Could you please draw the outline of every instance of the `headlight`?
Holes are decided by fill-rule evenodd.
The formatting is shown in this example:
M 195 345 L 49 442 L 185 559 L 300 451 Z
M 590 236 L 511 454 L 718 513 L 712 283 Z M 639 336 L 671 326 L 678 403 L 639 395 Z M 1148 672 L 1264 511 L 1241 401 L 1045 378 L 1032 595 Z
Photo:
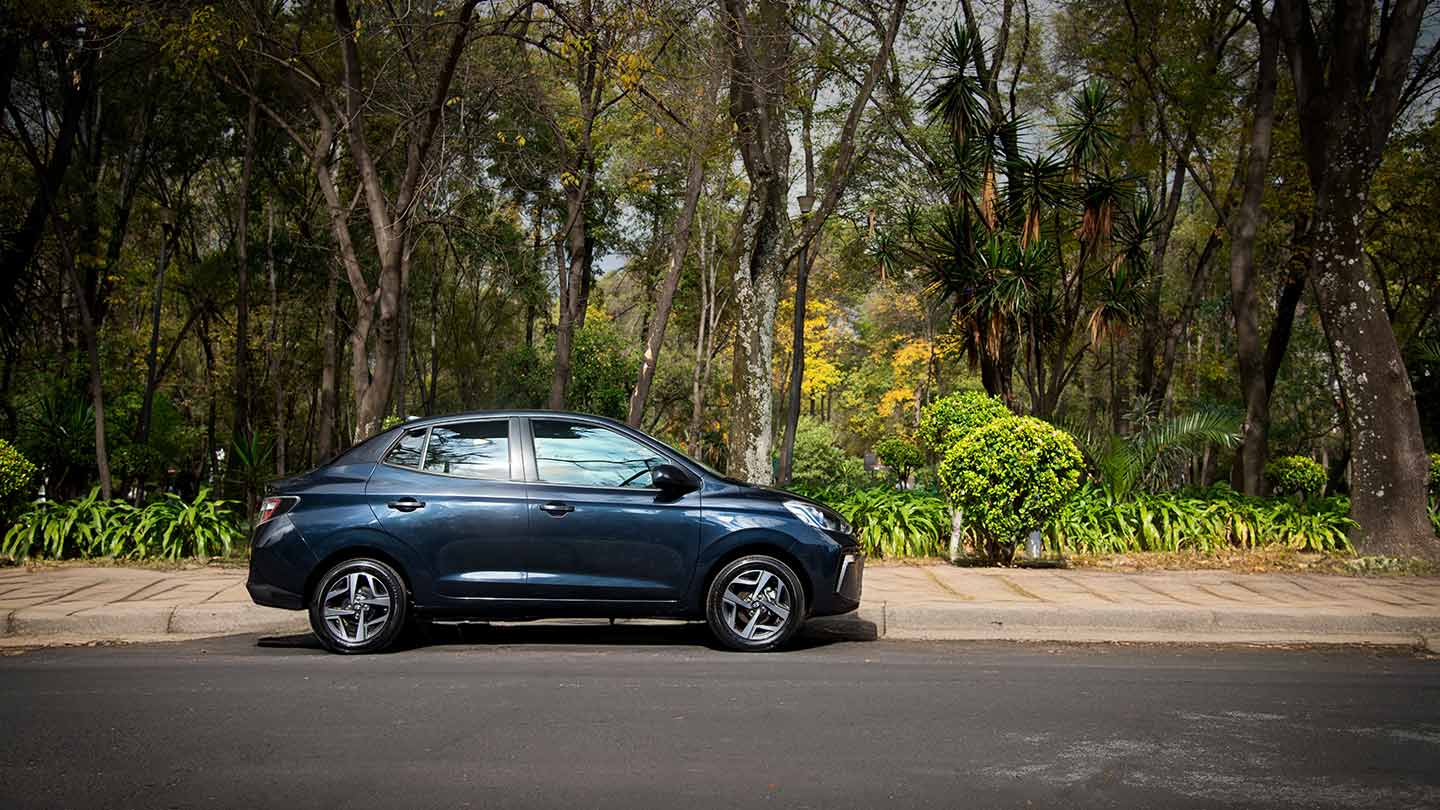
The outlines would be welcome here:
M 803 501 L 787 501 L 783 504 L 793 515 L 809 525 L 818 529 L 832 531 L 848 535 L 852 533 L 852 529 L 848 523 L 831 511 Z

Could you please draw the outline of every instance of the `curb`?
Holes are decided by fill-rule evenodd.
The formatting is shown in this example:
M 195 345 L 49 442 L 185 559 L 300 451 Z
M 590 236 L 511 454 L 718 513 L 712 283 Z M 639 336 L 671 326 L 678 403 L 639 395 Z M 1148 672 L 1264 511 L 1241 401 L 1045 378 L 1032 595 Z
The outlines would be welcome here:
M 1137 608 L 1089 608 L 1077 611 L 1051 605 L 1034 607 L 956 604 L 899 606 L 884 602 L 863 606 L 853 613 L 812 622 L 822 631 L 858 639 L 933 640 L 1001 640 L 1100 643 L 1113 642 L 1239 644 L 1362 644 L 1420 647 L 1440 654 L 1440 621 L 1433 617 L 1406 617 L 1317 611 L 1175 609 L 1156 606 Z
M 1440 655 L 1440 621 L 1433 617 L 1404 617 L 1319 611 L 1174 609 L 1159 606 L 1071 609 L 1054 606 L 1004 606 L 980 604 L 894 604 L 869 603 L 849 614 L 810 620 L 806 632 L 854 640 L 968 640 L 1102 643 L 1301 644 L 1359 644 L 1418 647 Z M 288 611 L 242 603 L 227 603 L 177 606 L 136 603 L 85 607 L 50 605 L 9 611 L 0 623 L 0 639 L 111 640 L 309 632 L 308 616 L 302 611 Z
M 173 635 L 196 636 L 215 636 L 242 633 L 281 633 L 308 630 L 308 619 L 304 612 L 287 611 L 240 603 L 179 606 L 135 604 L 115 604 L 77 609 L 73 606 L 53 605 L 13 610 L 6 616 L 0 631 L 0 638 L 20 637 L 40 639 L 57 636 L 103 640 Z

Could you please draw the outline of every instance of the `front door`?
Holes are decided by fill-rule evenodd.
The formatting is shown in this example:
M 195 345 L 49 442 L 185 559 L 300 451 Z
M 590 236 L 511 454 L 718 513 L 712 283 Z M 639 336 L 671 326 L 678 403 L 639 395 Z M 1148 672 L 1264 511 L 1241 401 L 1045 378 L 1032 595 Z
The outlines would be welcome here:
M 385 530 L 414 548 L 427 563 L 439 597 L 454 599 L 501 599 L 525 596 L 525 549 L 527 522 L 527 499 L 518 440 L 519 420 L 501 418 L 440 424 L 407 432 L 376 468 L 367 485 L 367 498 Z
M 650 469 L 668 461 L 658 450 L 607 426 L 569 418 L 529 419 L 534 461 L 529 489 L 529 524 L 532 541 L 527 552 L 529 589 L 537 598 L 659 602 L 679 600 L 684 594 L 694 570 L 699 538 L 700 496 L 696 491 L 678 497 L 651 487 Z

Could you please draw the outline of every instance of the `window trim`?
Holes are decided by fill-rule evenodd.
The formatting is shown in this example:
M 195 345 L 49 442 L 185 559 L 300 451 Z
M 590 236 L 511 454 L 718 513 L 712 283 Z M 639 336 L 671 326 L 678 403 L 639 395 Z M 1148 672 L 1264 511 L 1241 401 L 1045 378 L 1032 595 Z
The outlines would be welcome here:
M 381 456 L 381 464 L 393 468 L 421 474 L 467 481 L 497 483 L 526 484 L 522 444 L 523 432 L 517 423 L 521 420 L 512 416 L 497 415 L 488 417 L 464 416 L 443 419 L 410 429 L 402 429 L 396 438 Z M 483 478 L 427 470 L 423 467 L 433 428 L 457 424 L 467 424 L 479 422 L 503 422 L 507 424 L 507 437 L 509 470 L 505 478 Z M 422 428 L 426 431 L 419 463 L 415 466 L 406 466 L 391 463 L 385 460 L 389 454 L 410 431 Z M 522 476 L 516 477 L 517 461 L 521 462 L 518 466 Z M 522 457 L 517 459 L 517 453 Z
M 664 491 L 656 487 L 640 487 L 585 484 L 547 481 L 539 477 L 533 421 L 549 421 L 570 422 L 596 428 L 607 430 L 650 450 L 669 464 L 685 469 L 687 465 L 680 465 L 671 455 L 653 444 L 607 423 L 566 414 L 557 414 L 553 416 L 527 416 L 524 420 L 525 463 L 526 483 L 543 486 L 573 488 L 620 493 L 659 493 Z

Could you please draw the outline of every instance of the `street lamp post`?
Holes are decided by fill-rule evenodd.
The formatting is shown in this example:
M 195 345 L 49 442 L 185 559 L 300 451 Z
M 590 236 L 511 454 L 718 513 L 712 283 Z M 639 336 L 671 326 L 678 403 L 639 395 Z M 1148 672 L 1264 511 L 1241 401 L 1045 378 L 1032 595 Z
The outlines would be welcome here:
M 785 426 L 778 473 L 778 482 L 783 485 L 790 483 L 793 469 L 793 458 L 804 372 L 804 330 L 808 274 L 808 245 L 802 244 L 797 257 L 798 262 L 793 311 L 793 318 L 791 373 L 785 415 Z M 811 212 L 816 198 L 807 192 L 797 198 L 803 221 Z

